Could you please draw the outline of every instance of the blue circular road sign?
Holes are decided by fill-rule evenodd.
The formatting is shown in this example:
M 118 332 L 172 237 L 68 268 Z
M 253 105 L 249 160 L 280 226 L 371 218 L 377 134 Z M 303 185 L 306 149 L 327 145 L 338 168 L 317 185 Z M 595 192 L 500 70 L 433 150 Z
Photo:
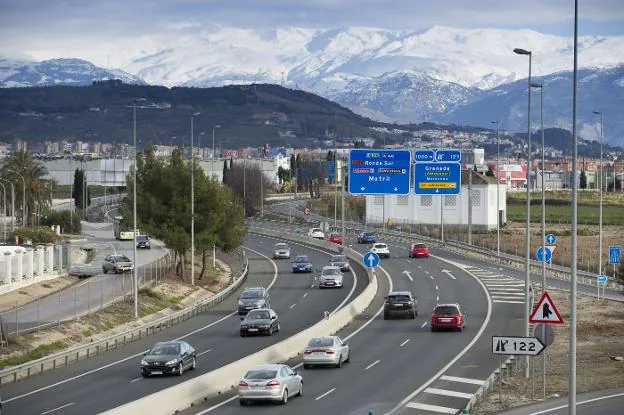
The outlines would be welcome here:
M 554 234 L 550 234 L 546 236 L 546 243 L 549 245 L 555 244 L 556 238 Z
M 600 285 L 606 285 L 607 281 L 608 281 L 608 277 L 605 275 L 599 275 L 597 278 L 599 286 Z
M 373 252 L 369 252 L 364 255 L 363 260 L 364 266 L 368 268 L 374 268 L 378 266 L 380 260 L 379 255 Z
M 552 252 L 551 249 L 545 249 L 545 260 L 547 263 L 551 261 L 552 256 Z M 536 259 L 541 262 L 542 260 L 542 247 L 539 247 L 536 252 Z

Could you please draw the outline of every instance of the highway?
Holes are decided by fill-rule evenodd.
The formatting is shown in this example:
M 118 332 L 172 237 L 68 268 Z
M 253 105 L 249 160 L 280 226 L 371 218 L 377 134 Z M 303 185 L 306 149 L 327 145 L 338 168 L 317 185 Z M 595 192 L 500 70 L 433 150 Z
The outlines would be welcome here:
M 522 290 L 514 280 L 491 269 L 467 265 L 466 261 L 454 264 L 438 258 L 418 259 L 407 258 L 407 245 L 391 244 L 391 258 L 382 260 L 380 265 L 388 272 L 379 274 L 380 294 L 366 312 L 339 334 L 350 343 L 353 353 L 351 361 L 340 369 L 330 368 L 302 369 L 300 359 L 287 362 L 298 369 L 304 378 L 304 394 L 303 398 L 293 397 L 285 407 L 259 403 L 249 408 L 240 408 L 235 392 L 211 399 L 199 406 L 186 410 L 183 414 L 239 414 L 249 412 L 267 414 L 368 414 L 372 411 L 377 414 L 393 411 L 402 414 L 433 414 L 442 411 L 460 411 L 498 364 L 498 359 L 490 354 L 491 343 L 490 336 L 496 334 L 519 334 L 522 329 L 523 306 L 515 300 Z M 414 320 L 384 320 L 381 311 L 383 296 L 389 289 L 400 290 L 411 290 L 419 299 L 419 316 Z M 466 329 L 462 332 L 431 332 L 429 325 L 431 311 L 437 302 L 460 302 L 467 312 Z M 356 244 L 352 237 L 346 240 L 362 253 L 369 247 Z M 283 233 L 285 224 L 278 224 Z
M 248 235 L 245 245 L 248 254 L 250 274 L 244 286 L 261 286 L 270 287 L 272 306 L 280 316 L 281 331 L 271 337 L 240 338 L 238 331 L 239 319 L 236 310 L 238 295 L 242 289 L 200 317 L 191 319 L 148 338 L 130 344 L 118 350 L 34 377 L 28 381 L 3 386 L 3 397 L 7 414 L 94 414 L 120 405 L 215 369 L 268 346 L 322 320 L 324 311 L 332 312 L 360 293 L 367 283 L 362 268 L 355 267 L 357 278 L 351 273 L 345 276 L 345 288 L 332 290 L 320 290 L 316 287 L 312 288 L 314 274 L 292 274 L 290 260 L 272 260 L 273 246 L 277 241 L 270 238 Z M 198 351 L 198 370 L 185 373 L 183 377 L 141 378 L 139 370 L 139 363 L 142 353 L 155 342 L 172 339 L 185 339 Z M 290 243 L 293 253 L 307 253 L 316 268 L 328 264 L 329 254 L 313 248 L 308 248 Z
M 621 413 L 624 402 L 624 388 L 602 390 L 578 394 L 576 403 L 576 413 L 579 415 L 593 415 L 614 414 Z M 568 397 L 554 399 L 539 403 L 511 409 L 501 413 L 501 415 L 565 415 L 569 413 L 568 406 Z

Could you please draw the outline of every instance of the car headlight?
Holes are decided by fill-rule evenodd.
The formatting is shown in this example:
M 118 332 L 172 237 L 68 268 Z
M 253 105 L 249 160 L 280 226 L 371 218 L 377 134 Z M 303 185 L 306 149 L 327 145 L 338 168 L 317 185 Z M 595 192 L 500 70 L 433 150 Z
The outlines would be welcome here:
M 144 366 L 148 366 L 148 362 L 144 360 L 141 360 L 140 365 Z
M 166 363 L 167 366 L 174 365 L 178 363 L 178 359 L 176 359 L 178 358 L 171 360 L 167 362 Z
M 243 305 L 244 305 L 243 301 L 241 299 L 240 301 L 239 299 L 238 304 L 242 306 Z
M 255 304 L 255 306 L 260 307 L 264 305 L 264 301 L 257 301 Z

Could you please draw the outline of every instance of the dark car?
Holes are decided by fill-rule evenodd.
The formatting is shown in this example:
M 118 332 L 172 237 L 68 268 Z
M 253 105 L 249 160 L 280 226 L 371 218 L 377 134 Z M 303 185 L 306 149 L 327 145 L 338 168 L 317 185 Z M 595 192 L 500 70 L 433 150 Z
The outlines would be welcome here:
M 449 304 L 437 304 L 433 311 L 431 319 L 431 331 L 435 331 L 447 329 L 462 331 L 465 326 L 465 316 L 466 314 L 458 303 L 453 303 Z
M 313 265 L 309 259 L 308 255 L 297 255 L 292 262 L 293 273 L 304 272 L 310 273 L 313 272 Z
M 142 376 L 147 377 L 151 375 L 163 375 L 174 374 L 180 376 L 187 369 L 192 370 L 196 368 L 196 351 L 187 343 L 182 341 L 157 342 L 144 356 L 140 363 Z
M 145 235 L 138 235 L 136 238 L 136 245 L 140 250 L 140 248 L 151 249 L 151 243 L 149 237 Z
M 429 257 L 429 250 L 425 244 L 423 243 L 413 243 L 411 245 L 408 253 L 410 258 L 422 257 L 427 258 Z
M 256 309 L 249 312 L 245 317 L 241 317 L 240 330 L 240 336 L 244 337 L 248 335 L 258 334 L 271 335 L 275 332 L 280 332 L 280 326 L 278 316 L 272 309 L 266 308 Z
M 238 305 L 238 311 L 239 315 L 245 314 L 251 310 L 261 308 L 270 308 L 270 297 L 267 289 L 260 287 L 256 287 L 252 288 L 246 288 L 243 292 L 239 298 Z
M 350 264 L 348 258 L 344 255 L 332 255 L 330 258 L 330 265 L 334 266 L 339 267 L 341 271 L 345 271 L 345 272 L 350 270 Z
M 389 292 L 384 303 L 384 318 L 385 320 L 392 316 L 399 315 L 406 315 L 413 319 L 418 315 L 418 304 L 416 299 L 410 291 L 395 291 L 393 292 Z
M 358 237 L 357 241 L 361 244 L 375 243 L 376 242 L 376 238 L 374 234 L 370 232 L 362 232 Z
M 133 262 L 125 255 L 107 255 L 104 259 L 102 266 L 103 273 L 113 272 L 114 273 L 121 273 L 134 270 Z

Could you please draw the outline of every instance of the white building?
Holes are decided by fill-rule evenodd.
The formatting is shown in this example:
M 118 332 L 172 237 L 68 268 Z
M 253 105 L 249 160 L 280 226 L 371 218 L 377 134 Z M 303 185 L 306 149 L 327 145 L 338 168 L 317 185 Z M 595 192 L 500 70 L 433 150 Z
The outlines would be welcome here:
M 406 195 L 366 196 L 366 223 L 382 223 L 390 220 L 395 224 L 409 223 L 438 225 L 441 220 L 441 203 L 443 203 L 442 211 L 444 224 L 453 225 L 468 225 L 468 200 L 469 173 L 472 174 L 472 224 L 476 227 L 486 227 L 490 229 L 496 229 L 497 223 L 497 214 L 496 205 L 497 187 L 496 178 L 482 175 L 471 170 L 462 170 L 462 186 L 460 195 L 435 196 L 429 195 Z M 499 203 L 501 224 L 506 223 L 506 186 L 502 183 L 499 187 Z

